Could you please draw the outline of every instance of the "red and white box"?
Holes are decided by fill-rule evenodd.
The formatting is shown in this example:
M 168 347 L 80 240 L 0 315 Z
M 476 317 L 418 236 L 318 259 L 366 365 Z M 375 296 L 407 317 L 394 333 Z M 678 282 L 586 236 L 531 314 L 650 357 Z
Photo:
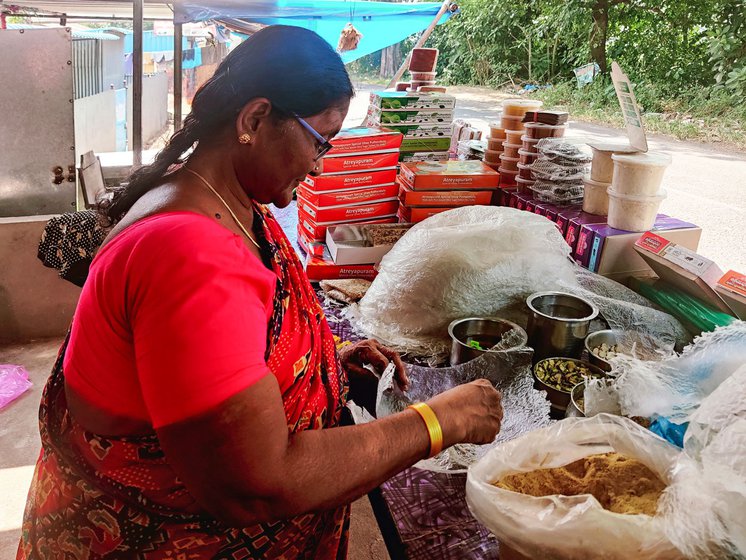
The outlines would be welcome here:
M 326 248 L 322 256 L 307 256 L 305 263 L 306 275 L 311 282 L 318 282 L 322 280 L 335 279 L 345 279 L 349 278 L 373 280 L 377 274 L 376 266 L 370 264 L 360 265 L 338 265 L 334 263 L 327 249 Z
M 401 206 L 397 215 L 401 223 L 418 223 L 430 217 L 448 210 L 452 210 L 454 207 L 426 207 L 410 208 Z
M 404 206 L 411 207 L 459 207 L 473 205 L 488 205 L 492 203 L 496 190 L 462 190 L 448 191 L 444 190 L 432 191 L 414 191 L 407 187 L 406 183 L 400 182 L 398 195 L 400 201 Z
M 361 188 L 363 189 L 348 189 L 337 191 L 318 192 L 313 190 L 302 182 L 297 189 L 297 194 L 301 197 L 308 203 L 316 207 L 330 207 L 396 200 L 399 193 L 397 183 Z
M 411 190 L 431 190 L 498 189 L 500 180 L 500 175 L 481 161 L 473 160 L 464 161 L 451 160 L 442 162 L 406 162 L 401 164 L 400 171 L 400 177 Z
M 299 212 L 309 216 L 315 223 L 341 223 L 356 220 L 370 220 L 396 214 L 400 203 L 396 199 L 388 201 L 355 205 L 351 206 L 347 205 L 331 207 L 319 207 L 312 204 L 299 195 L 297 199 Z
M 398 150 L 402 144 L 403 136 L 400 132 L 380 127 L 362 127 L 357 127 L 344 129 L 332 139 L 330 141 L 333 147 L 328 154 L 332 156 L 339 154 L 367 152 L 371 151 Z
M 303 233 L 307 241 L 324 241 L 327 233 L 327 228 L 331 226 L 340 225 L 342 222 L 331 222 L 319 223 L 303 212 L 299 212 L 299 220 L 298 227 Z M 397 222 L 396 211 L 390 215 L 375 219 L 351 220 L 343 223 L 356 224 L 366 224 L 393 223 Z
M 356 173 L 311 176 L 307 176 L 303 182 L 312 190 L 316 192 L 335 191 L 390 184 L 395 182 L 398 170 L 394 167 L 389 169 L 379 170 L 364 171 Z
M 342 173 L 347 174 L 356 172 L 378 170 L 396 168 L 398 163 L 399 153 L 398 149 L 392 151 L 370 152 L 349 154 L 333 155 L 327 154 L 322 160 L 322 173 L 326 175 L 329 174 Z

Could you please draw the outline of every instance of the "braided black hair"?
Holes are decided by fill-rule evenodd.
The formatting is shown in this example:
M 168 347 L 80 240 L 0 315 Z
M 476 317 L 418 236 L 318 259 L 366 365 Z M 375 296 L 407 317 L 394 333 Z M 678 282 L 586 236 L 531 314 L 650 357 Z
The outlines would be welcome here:
M 181 156 L 196 143 L 209 139 L 233 123 L 241 110 L 252 98 L 265 97 L 280 109 L 272 109 L 275 118 L 287 118 L 285 111 L 304 117 L 315 115 L 353 96 L 353 87 L 341 58 L 326 41 L 314 32 L 298 27 L 277 25 L 268 27 L 256 33 L 233 50 L 221 63 L 212 77 L 199 88 L 193 100 L 192 109 L 185 119 L 182 128 L 173 134 L 165 148 L 158 153 L 153 164 L 141 167 L 130 175 L 125 185 L 115 189 L 99 201 L 98 210 L 110 225 L 119 221 L 141 196 L 162 182 L 169 168 L 180 160 Z

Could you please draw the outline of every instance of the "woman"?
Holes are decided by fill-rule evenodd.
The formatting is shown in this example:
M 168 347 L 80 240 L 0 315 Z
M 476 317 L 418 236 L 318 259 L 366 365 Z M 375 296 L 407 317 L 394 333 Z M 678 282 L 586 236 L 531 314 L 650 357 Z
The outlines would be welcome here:
M 40 416 L 43 447 L 29 496 L 18 558 L 345 558 L 350 502 L 415 462 L 455 442 L 490 442 L 498 431 L 502 414 L 499 395 L 487 382 L 477 382 L 443 393 L 422 406 L 361 426 L 337 427 L 349 387 L 344 365 L 352 377 L 363 375 L 361 363 L 402 365 L 394 353 L 369 340 L 346 350 L 341 364 L 323 312 L 291 246 L 264 204 L 289 205 L 294 187 L 314 167 L 328 140 L 339 131 L 354 91 L 339 56 L 318 36 L 301 28 L 267 27 L 236 48 L 195 96 L 191 114 L 152 165 L 140 169 L 104 209 L 115 226 L 96 257 L 80 299 L 71 331 L 44 392 Z M 181 156 L 196 144 L 183 167 L 173 168 Z

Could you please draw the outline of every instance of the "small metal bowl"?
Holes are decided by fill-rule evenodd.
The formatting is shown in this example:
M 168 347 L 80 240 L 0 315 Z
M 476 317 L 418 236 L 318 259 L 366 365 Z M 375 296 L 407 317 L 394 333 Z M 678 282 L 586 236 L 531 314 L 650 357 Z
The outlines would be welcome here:
M 526 346 L 528 338 L 526 332 L 518 325 L 510 321 L 495 317 L 481 318 L 474 317 L 454 320 L 448 327 L 448 332 L 452 340 L 452 345 L 450 361 L 453 366 L 465 363 L 482 355 L 486 352 L 490 352 L 490 349 L 482 350 L 469 346 L 467 340 L 471 337 L 486 336 L 499 338 L 512 331 L 517 333 L 515 348 Z
M 575 417 L 585 417 L 584 402 L 582 406 L 579 402 L 579 399 L 584 397 L 585 382 L 581 382 L 574 386 L 570 394 L 570 401 L 567 407 L 565 415 L 566 418 Z
M 589 362 L 607 372 L 611 371 L 612 367 L 608 361 L 593 354 L 592 349 L 605 343 L 609 346 L 617 345 L 618 341 L 616 336 L 612 330 L 601 330 L 590 334 L 586 337 L 584 343 L 586 351 L 587 349 Z
M 546 390 L 551 407 L 564 413 L 571 401 L 571 390 L 560 390 L 547 384 L 539 378 L 536 372 L 538 366 L 544 362 L 551 360 L 557 360 L 570 361 L 587 367 L 591 372 L 599 377 L 606 377 L 606 373 L 598 367 L 588 362 L 572 358 L 560 357 L 554 357 L 541 360 L 534 365 L 532 372 L 535 382 L 535 386 L 538 390 Z

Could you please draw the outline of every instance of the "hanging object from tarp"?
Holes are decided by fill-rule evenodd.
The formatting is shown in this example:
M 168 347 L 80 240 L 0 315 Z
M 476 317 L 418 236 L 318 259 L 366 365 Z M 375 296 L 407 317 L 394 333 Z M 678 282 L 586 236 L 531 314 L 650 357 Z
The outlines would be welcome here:
M 352 23 L 348 23 L 342 30 L 337 47 L 337 51 L 341 53 L 351 51 L 357 49 L 360 42 L 363 36 L 353 25 Z
M 397 43 L 416 33 L 425 30 L 440 11 L 441 2 L 394 2 L 354 1 L 354 22 L 350 18 L 350 2 L 341 0 L 283 0 L 258 0 L 250 2 L 243 0 L 209 0 L 195 1 L 187 0 L 175 4 L 174 21 L 180 23 L 213 20 L 220 20 L 237 32 L 244 32 L 245 24 L 275 25 L 280 24 L 297 26 L 312 30 L 322 36 L 336 50 L 340 41 L 340 32 L 347 23 L 354 23 L 355 30 L 362 35 L 356 49 L 340 52 L 343 61 L 347 63 Z M 448 12 L 440 19 L 439 24 L 445 23 L 452 14 Z

